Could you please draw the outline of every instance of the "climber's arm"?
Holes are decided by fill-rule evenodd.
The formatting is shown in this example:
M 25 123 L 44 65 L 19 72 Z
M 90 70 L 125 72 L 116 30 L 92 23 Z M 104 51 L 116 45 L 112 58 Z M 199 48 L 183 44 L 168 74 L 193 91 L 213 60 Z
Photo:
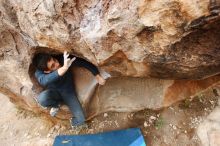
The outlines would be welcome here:
M 45 87 L 59 79 L 59 77 L 58 70 L 52 72 L 47 74 L 42 71 L 38 70 L 35 72 L 35 76 L 40 84 L 43 86 L 45 86 Z
M 75 60 L 72 65 L 72 66 L 76 66 L 83 67 L 89 70 L 96 78 L 99 84 L 104 85 L 105 83 L 105 79 L 101 76 L 99 71 L 97 67 L 93 64 L 84 59 L 78 57 L 77 56 Z

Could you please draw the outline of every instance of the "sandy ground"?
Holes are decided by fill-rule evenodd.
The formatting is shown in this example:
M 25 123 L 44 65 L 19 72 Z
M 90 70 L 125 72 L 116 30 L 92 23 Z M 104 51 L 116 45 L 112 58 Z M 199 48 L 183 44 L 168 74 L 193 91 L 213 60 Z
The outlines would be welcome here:
M 96 133 L 106 131 L 135 127 L 140 127 L 144 136 L 148 146 L 200 146 L 201 143 L 196 133 L 197 127 L 216 106 L 217 104 L 217 98 L 211 91 L 205 95 L 199 95 L 193 99 L 188 99 L 172 106 L 158 111 L 147 110 L 131 113 L 119 113 L 111 112 L 102 114 L 88 121 L 89 128 L 81 130 L 72 130 L 69 125 L 69 121 L 60 121 L 56 124 L 49 122 L 44 116 L 31 113 L 14 107 L 14 105 L 9 102 L 7 97 L 0 95 L 0 145 L 9 146 L 31 146 L 48 146 L 52 145 L 55 136 L 61 134 L 77 134 Z
M 0 145 L 3 146 L 23 146 L 28 145 L 26 146 L 43 145 L 52 145 L 52 143 L 53 139 L 47 137 L 48 132 L 51 128 L 54 124 L 47 121 L 48 120 L 38 117 L 32 113 L 27 112 L 16 108 L 14 106 L 11 102 L 9 102 L 8 98 L 2 95 L 0 95 L 0 125 Z

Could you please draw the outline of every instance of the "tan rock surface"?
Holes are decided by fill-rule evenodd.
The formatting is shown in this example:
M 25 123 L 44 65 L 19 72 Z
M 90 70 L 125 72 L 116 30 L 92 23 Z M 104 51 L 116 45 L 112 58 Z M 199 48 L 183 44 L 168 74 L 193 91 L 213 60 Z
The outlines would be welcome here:
M 44 117 L 45 118 L 39 118 L 38 116 L 29 113 L 29 115 L 21 110 L 17 109 L 7 98 L 7 97 L 0 94 L 0 111 L 1 109 L 0 116 L 1 119 L 0 124 L 0 145 L 9 146 L 51 146 L 53 143 L 54 138 L 48 137 L 47 138 L 47 134 L 49 133 L 49 131 L 53 125 L 53 123 L 49 121 Z
M 201 140 L 203 146 L 209 145 L 210 146 L 216 146 L 220 145 L 220 107 L 219 105 L 220 101 L 219 96 L 218 97 L 218 105 L 206 118 L 199 126 L 197 130 L 197 133 L 199 137 Z M 217 91 L 217 94 L 219 95 L 220 93 L 220 85 L 219 83 L 216 87 Z
M 24 108 L 38 112 L 43 112 L 37 105 L 34 99 L 42 89 L 37 84 L 33 76 L 34 69 L 31 64 L 31 60 L 36 52 L 42 52 L 61 53 L 66 50 L 90 61 L 111 74 L 113 78 L 109 79 L 104 87 L 97 87 L 94 97 L 89 106 L 84 106 L 89 116 L 106 110 L 125 111 L 139 110 L 145 108 L 151 108 L 155 109 L 167 106 L 177 101 L 193 95 L 205 89 L 219 81 L 220 63 L 220 35 L 218 7 L 219 1 L 175 0 L 151 1 L 143 0 L 133 1 L 129 0 L 99 1 L 46 0 L 48 1 L 34 0 L 1 0 L 0 5 L 0 92 L 8 96 L 11 101 Z M 95 85 L 90 77 L 85 78 L 84 83 L 77 85 L 79 92 L 78 93 L 83 103 L 87 103 L 95 89 Z M 89 74 L 83 71 L 83 75 Z M 85 93 L 83 90 L 88 89 Z

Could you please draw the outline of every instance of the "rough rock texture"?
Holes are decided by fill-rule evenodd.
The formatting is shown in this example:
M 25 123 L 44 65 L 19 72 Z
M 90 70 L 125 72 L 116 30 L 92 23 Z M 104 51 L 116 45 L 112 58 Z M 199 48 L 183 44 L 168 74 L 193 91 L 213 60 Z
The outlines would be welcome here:
M 26 113 L 22 110 L 17 109 L 14 104 L 13 104 L 5 97 L 0 93 L 0 110 L 5 112 L 0 113 L 1 122 L 0 127 L 0 145 L 9 146 L 15 145 L 20 146 L 49 146 L 53 145 L 54 138 L 48 137 L 47 136 L 53 124 L 52 122 L 41 116 L 40 117 L 40 118 L 32 113 Z
M 216 146 L 220 145 L 220 105 L 220 99 L 218 99 L 219 104 L 218 105 L 206 119 L 205 119 L 203 123 L 201 123 L 197 130 L 197 133 L 202 142 L 203 146 L 208 146 L 206 145 L 212 146 Z M 220 95 L 220 83 L 218 86 L 218 95 Z
M 24 108 L 36 111 L 40 110 L 34 99 L 41 90 L 33 76 L 34 69 L 31 64 L 31 60 L 35 53 L 42 52 L 61 53 L 66 50 L 90 61 L 111 74 L 113 78 L 108 80 L 106 85 L 102 87 L 98 87 L 91 103 L 87 100 L 91 97 L 95 84 L 91 82 L 87 84 L 78 85 L 79 96 L 85 105 L 88 115 L 93 115 L 108 110 L 125 111 L 131 111 L 146 108 L 151 108 L 155 109 L 170 105 L 176 101 L 192 96 L 219 81 L 220 63 L 220 33 L 219 0 L 160 0 L 156 1 L 144 0 L 130 1 L 132 0 L 114 0 L 110 1 L 104 0 L 99 1 L 49 0 L 2 0 L 0 3 L 0 74 L 0 92 L 10 97 L 11 101 Z M 81 90 L 89 89 L 87 93 Z M 88 81 L 93 79 L 87 77 Z M 84 70 L 83 74 L 88 74 Z
M 89 107 L 87 113 L 92 116 L 107 111 L 113 111 L 116 109 L 121 112 L 137 111 L 146 108 L 153 109 L 157 110 L 171 105 L 171 104 L 184 99 L 187 97 L 193 96 L 204 90 L 220 80 L 220 75 L 215 77 L 209 78 L 204 80 L 196 81 L 186 81 L 164 80 L 155 79 L 139 78 L 130 78 L 126 77 L 122 78 L 113 78 L 108 81 L 105 86 L 100 86 L 92 100 L 91 104 L 86 107 Z

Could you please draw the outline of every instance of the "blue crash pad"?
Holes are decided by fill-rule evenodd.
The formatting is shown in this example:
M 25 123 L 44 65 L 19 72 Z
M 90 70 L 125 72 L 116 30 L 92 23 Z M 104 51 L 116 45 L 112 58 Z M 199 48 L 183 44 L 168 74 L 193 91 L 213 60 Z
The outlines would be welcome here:
M 77 135 L 62 135 L 56 136 L 53 146 L 146 146 L 144 139 L 139 128 L 129 128 L 131 129 L 119 130 L 95 134 Z

